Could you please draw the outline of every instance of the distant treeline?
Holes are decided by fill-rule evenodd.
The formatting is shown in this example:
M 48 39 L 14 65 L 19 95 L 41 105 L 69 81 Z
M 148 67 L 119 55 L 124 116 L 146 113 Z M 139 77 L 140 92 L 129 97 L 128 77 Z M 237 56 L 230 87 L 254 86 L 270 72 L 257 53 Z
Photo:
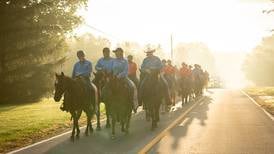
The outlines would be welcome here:
M 272 36 L 264 38 L 259 45 L 255 48 L 253 50 L 246 58 L 246 59 L 243 65 L 243 71 L 244 71 L 247 78 L 253 82 L 258 86 L 274 86 L 274 35 L 272 35 Z

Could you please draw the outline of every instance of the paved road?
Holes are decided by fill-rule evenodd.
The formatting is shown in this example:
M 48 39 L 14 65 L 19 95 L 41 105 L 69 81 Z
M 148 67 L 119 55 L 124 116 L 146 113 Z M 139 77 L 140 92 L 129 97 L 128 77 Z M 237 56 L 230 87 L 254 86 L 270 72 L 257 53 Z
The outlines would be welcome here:
M 127 136 L 120 132 L 120 127 L 117 127 L 117 137 L 115 140 L 111 140 L 110 135 L 110 129 L 103 128 L 101 131 L 97 131 L 92 135 L 87 137 L 82 133 L 80 139 L 73 143 L 69 140 L 70 134 L 65 135 L 51 140 L 20 151 L 15 153 L 22 154 L 40 154 L 42 153 L 53 154 L 109 154 L 136 153 L 149 142 L 164 129 L 175 119 L 190 107 L 195 103 L 189 103 L 182 108 L 179 102 L 169 114 L 165 114 L 161 115 L 160 119 L 159 128 L 152 132 L 150 129 L 151 123 L 145 120 L 145 116 L 143 111 L 139 112 L 133 116 L 131 123 L 130 134 Z M 102 123 L 103 127 L 106 123 Z
M 250 154 L 254 153 L 263 154 L 274 154 L 274 122 L 257 106 L 239 91 L 234 90 L 211 90 L 204 99 L 205 100 L 201 102 L 182 119 L 178 126 L 174 127 L 170 132 L 155 145 L 152 148 L 149 153 L 179 154 L 188 153 L 207 153 Z M 195 103 L 190 103 L 181 108 L 178 104 L 170 114 L 161 115 L 161 120 L 159 128 L 153 132 L 150 131 L 150 123 L 146 122 L 143 111 L 133 116 L 131 124 L 130 134 L 127 136 L 119 132 L 116 140 L 110 140 L 110 129 L 104 129 L 88 137 L 82 135 L 80 139 L 73 143 L 69 140 L 70 134 L 60 137 L 18 152 L 26 154 L 42 153 L 57 154 L 83 154 L 88 153 L 109 154 L 136 153 L 139 151 L 183 113 L 191 107 Z
M 274 154 L 274 122 L 257 106 L 247 98 L 244 94 L 239 91 L 234 90 L 217 90 L 212 92 L 210 97 L 190 112 L 180 124 L 172 129 L 158 144 L 153 147 L 149 153 L 179 154 L 190 153 L 194 153 L 221 154 L 225 153 L 230 154 Z

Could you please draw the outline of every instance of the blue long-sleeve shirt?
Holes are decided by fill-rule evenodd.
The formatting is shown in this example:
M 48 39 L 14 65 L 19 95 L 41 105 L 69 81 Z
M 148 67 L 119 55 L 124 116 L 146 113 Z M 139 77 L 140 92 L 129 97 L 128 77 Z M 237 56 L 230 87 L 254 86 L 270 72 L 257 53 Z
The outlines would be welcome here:
M 109 73 L 112 71 L 112 66 L 113 58 L 109 57 L 110 58 L 106 58 L 102 57 L 104 58 L 100 58 L 97 63 L 95 67 L 96 70 L 99 71 L 105 71 Z
M 74 68 L 73 66 L 72 78 L 74 78 L 78 76 L 90 77 L 92 70 L 92 63 L 90 61 L 86 60 L 82 61 L 84 62 L 77 61 L 79 62 L 75 63 Z
M 142 71 L 146 69 L 160 69 L 158 70 L 162 69 L 163 65 L 160 59 L 161 58 L 159 58 L 156 56 L 150 56 L 146 57 L 143 61 L 142 66 L 141 64 L 141 69 Z
M 113 59 L 112 67 L 112 71 L 114 75 L 115 75 L 119 78 L 124 78 L 128 76 L 128 61 L 123 58 L 115 58 L 117 59 Z

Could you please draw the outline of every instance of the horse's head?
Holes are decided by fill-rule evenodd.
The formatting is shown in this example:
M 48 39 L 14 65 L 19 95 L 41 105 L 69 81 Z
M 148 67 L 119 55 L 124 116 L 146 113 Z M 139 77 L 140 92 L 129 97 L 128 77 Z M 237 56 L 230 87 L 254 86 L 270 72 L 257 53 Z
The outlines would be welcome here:
M 57 73 L 55 74 L 56 78 L 55 83 L 55 87 L 54 100 L 57 102 L 59 102 L 66 89 L 65 82 L 65 76 L 63 72 L 59 75 Z
M 106 72 L 102 71 L 98 71 L 95 73 L 96 72 L 93 73 L 95 77 L 93 80 L 93 83 L 97 86 L 102 85 L 103 86 L 105 84 L 106 80 Z
M 114 93 L 121 92 L 121 90 L 125 89 L 124 88 L 124 84 L 123 79 L 121 79 L 114 75 L 109 74 L 108 78 L 108 82 L 110 86 L 110 87 Z
M 151 80 L 158 80 L 160 76 L 160 71 L 156 69 L 150 69 L 147 73 L 146 71 L 146 76 Z

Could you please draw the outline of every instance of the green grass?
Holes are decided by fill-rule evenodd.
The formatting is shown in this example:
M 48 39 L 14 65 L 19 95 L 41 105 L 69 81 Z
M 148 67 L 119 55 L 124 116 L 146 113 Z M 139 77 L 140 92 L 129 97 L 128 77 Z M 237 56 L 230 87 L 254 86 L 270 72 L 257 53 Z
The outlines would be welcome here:
M 256 87 L 252 88 L 246 88 L 244 91 L 246 92 L 252 97 L 265 109 L 270 113 L 273 115 L 274 115 L 274 87 Z M 273 96 L 271 97 L 266 97 L 268 96 Z
M 244 90 L 250 95 L 255 96 L 274 96 L 274 87 L 254 87 L 252 88 L 248 88 Z
M 61 103 L 57 103 L 50 99 L 44 99 L 36 103 L 20 105 L 4 105 L 0 106 L 0 120 L 1 118 L 0 127 L 0 153 L 3 153 L 19 147 L 21 147 L 33 143 L 45 138 L 55 135 L 71 128 L 70 113 L 62 112 L 59 108 Z M 85 122 L 86 116 L 82 116 L 81 123 Z M 101 109 L 103 112 L 104 108 L 102 105 Z

